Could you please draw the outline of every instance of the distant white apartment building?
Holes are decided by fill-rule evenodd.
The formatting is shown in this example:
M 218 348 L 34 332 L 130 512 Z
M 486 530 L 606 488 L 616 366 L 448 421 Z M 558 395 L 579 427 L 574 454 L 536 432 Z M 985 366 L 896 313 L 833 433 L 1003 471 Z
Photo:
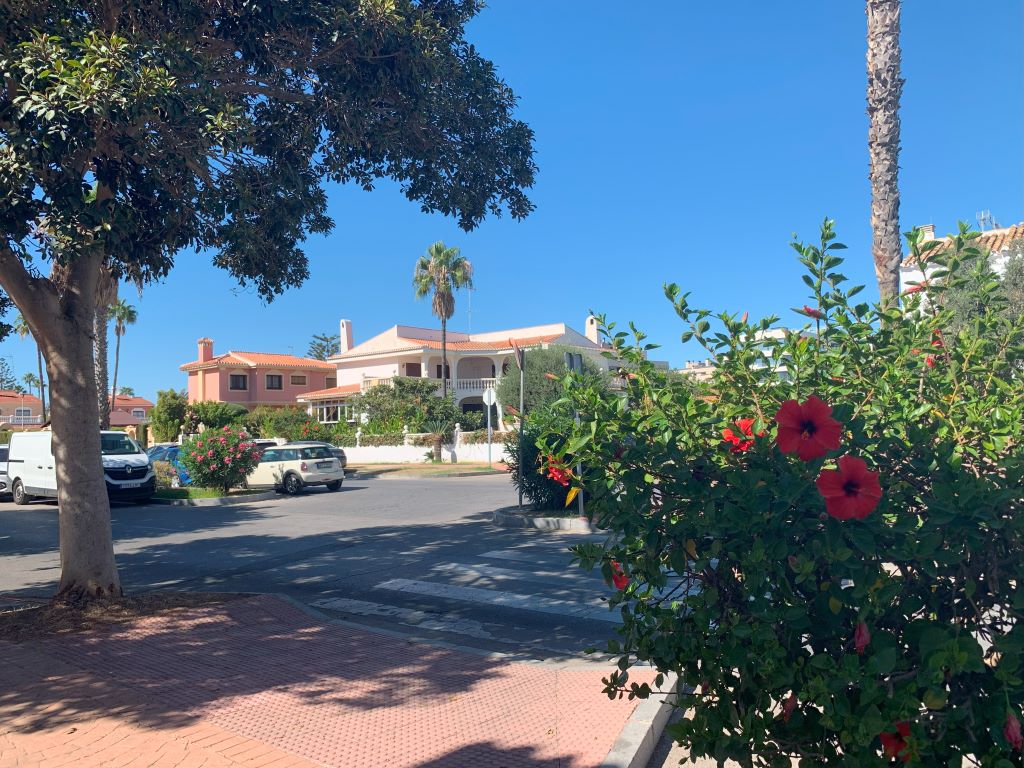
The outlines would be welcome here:
M 989 262 L 996 274 L 1003 274 L 1010 251 L 1010 244 L 1015 240 L 1024 238 L 1024 222 L 1012 226 L 993 229 L 981 232 L 978 238 L 972 241 L 971 245 L 989 252 Z M 928 278 L 927 270 L 908 253 L 901 264 L 900 271 L 901 291 L 905 291 L 914 285 L 919 284 Z M 934 254 L 942 251 L 952 243 L 951 237 L 936 237 L 934 224 L 921 226 L 923 237 L 922 244 L 937 241 L 946 244 L 937 246 L 929 253 Z

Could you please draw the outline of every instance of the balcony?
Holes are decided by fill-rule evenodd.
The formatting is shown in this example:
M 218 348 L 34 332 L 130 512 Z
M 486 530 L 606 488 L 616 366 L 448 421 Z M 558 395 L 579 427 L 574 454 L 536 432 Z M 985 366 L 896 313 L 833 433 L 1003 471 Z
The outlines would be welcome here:
M 495 388 L 499 379 L 495 378 L 466 378 L 466 379 L 447 380 L 447 392 L 453 392 L 459 396 L 481 394 L 487 390 Z M 360 392 L 364 393 L 375 386 L 393 386 L 396 377 L 388 377 L 384 378 L 365 378 L 361 383 Z M 440 379 L 427 379 L 438 383 L 438 396 L 442 394 Z
M 40 425 L 44 423 L 42 415 L 36 416 L 10 415 L 0 415 L 0 424 L 7 424 L 13 426 L 19 426 Z

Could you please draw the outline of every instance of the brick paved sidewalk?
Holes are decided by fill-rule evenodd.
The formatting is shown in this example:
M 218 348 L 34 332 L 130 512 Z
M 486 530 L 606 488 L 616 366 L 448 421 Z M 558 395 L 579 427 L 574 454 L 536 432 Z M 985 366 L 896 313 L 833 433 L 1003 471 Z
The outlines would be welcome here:
M 600 764 L 636 704 L 624 700 L 611 702 L 600 693 L 606 666 L 534 664 L 496 659 L 319 621 L 289 603 L 268 595 L 146 618 L 113 629 L 56 637 L 29 645 L 0 644 L 0 766 L 136 768 L 140 766 L 189 768 L 335 766 L 342 768 L 586 768 Z

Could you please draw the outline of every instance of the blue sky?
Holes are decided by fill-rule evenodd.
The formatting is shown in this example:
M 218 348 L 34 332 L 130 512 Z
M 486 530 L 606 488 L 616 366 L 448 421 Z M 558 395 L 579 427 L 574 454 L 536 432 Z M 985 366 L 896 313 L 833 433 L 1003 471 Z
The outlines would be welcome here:
M 334 233 L 308 241 L 311 279 L 267 307 L 200 256 L 182 253 L 170 278 L 138 295 L 128 288 L 123 295 L 139 309 L 139 321 L 124 338 L 119 381 L 154 399 L 157 389 L 186 386 L 178 365 L 195 358 L 195 339 L 206 334 L 215 339 L 215 349 L 304 353 L 313 333 L 336 330 L 339 317 L 352 319 L 357 343 L 396 323 L 434 326 L 428 303 L 413 300 L 410 277 L 414 260 L 436 239 L 460 247 L 477 269 L 472 303 L 461 293 L 450 328 L 479 331 L 560 321 L 580 330 L 591 307 L 623 323 L 631 319 L 663 348 L 653 355 L 679 365 L 701 352 L 678 341 L 682 328 L 660 290 L 665 281 L 679 282 L 699 306 L 800 321 L 788 308 L 804 304 L 804 287 L 789 243 L 793 234 L 812 240 L 824 215 L 836 218 L 840 239 L 848 245 L 846 273 L 877 296 L 871 267 L 865 109 L 865 21 L 862 2 L 652 2 L 633 4 L 571 0 L 491 0 L 468 34 L 521 98 L 519 114 L 535 129 L 539 176 L 532 195 L 538 209 L 524 222 L 493 218 L 468 235 L 443 217 L 425 215 L 387 182 L 371 193 L 334 186 L 329 191 Z M 985 208 L 1004 226 L 1024 219 L 1024 62 L 1020 43 L 1024 6 L 1019 0 L 904 0 L 902 227 L 931 222 L 944 234 Z M 34 346 L 14 338 L 0 345 L 18 375 L 35 369 Z

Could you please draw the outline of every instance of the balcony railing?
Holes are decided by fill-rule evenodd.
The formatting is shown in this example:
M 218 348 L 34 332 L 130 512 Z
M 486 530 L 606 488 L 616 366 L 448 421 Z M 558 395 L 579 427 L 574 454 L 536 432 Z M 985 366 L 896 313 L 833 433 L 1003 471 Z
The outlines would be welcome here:
M 460 394 L 478 392 L 496 388 L 498 378 L 467 378 L 453 380 L 449 379 L 446 383 L 448 392 L 456 392 Z M 361 383 L 361 392 L 365 392 L 376 386 L 393 386 L 396 377 L 387 377 L 383 378 L 365 378 Z M 440 380 L 436 379 L 427 380 L 437 382 L 439 396 L 442 392 Z
M 43 419 L 42 415 L 36 416 L 6 415 L 0 415 L 0 423 L 16 426 L 39 425 L 43 424 Z

